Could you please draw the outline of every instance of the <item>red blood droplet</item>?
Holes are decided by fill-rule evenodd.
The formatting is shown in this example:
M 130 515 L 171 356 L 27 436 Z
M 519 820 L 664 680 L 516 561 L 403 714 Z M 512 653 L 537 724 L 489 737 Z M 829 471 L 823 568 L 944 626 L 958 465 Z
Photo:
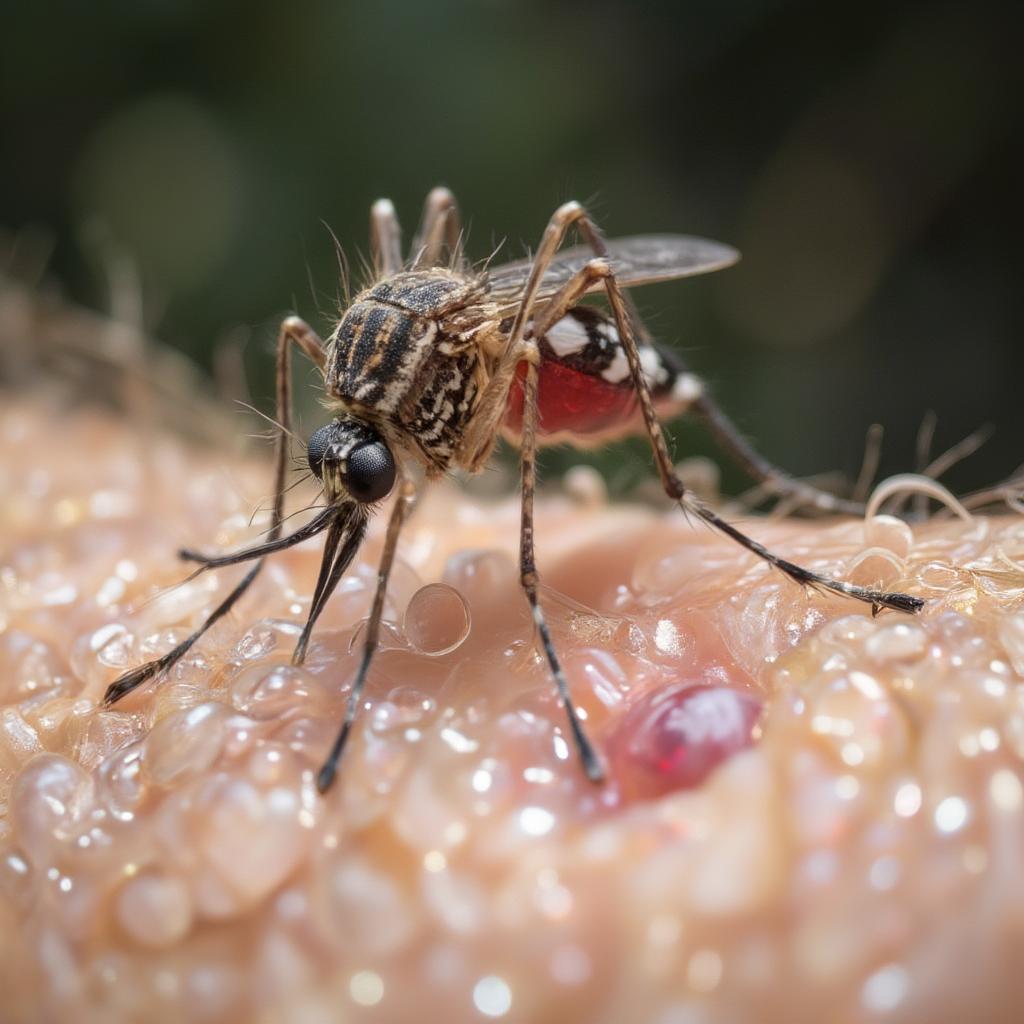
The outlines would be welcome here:
M 609 757 L 623 796 L 629 799 L 652 798 L 674 790 L 692 788 L 700 784 L 719 763 L 753 743 L 753 730 L 761 714 L 762 704 L 755 696 L 727 687 L 681 683 L 647 693 L 629 708 L 617 724 L 608 742 Z

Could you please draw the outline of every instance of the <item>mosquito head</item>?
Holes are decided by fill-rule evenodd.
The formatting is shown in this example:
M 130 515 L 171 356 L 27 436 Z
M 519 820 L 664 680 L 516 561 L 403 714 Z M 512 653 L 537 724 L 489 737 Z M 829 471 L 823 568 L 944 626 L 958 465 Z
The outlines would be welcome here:
M 392 490 L 396 477 L 396 466 L 391 452 L 379 434 L 366 423 L 350 418 L 340 418 L 317 430 L 310 438 L 306 449 L 309 465 L 315 476 L 323 482 L 328 501 L 333 504 L 341 499 L 348 498 L 362 504 L 368 504 L 383 499 Z

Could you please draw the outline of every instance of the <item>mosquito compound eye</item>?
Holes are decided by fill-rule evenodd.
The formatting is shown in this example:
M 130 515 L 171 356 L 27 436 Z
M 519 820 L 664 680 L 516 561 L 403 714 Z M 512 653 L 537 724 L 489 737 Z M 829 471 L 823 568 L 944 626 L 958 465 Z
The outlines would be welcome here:
M 324 459 L 329 445 L 333 439 L 336 428 L 334 424 L 327 424 L 316 431 L 310 438 L 307 445 L 307 457 L 310 468 L 318 479 L 322 479 Z
M 392 454 L 384 443 L 379 441 L 364 444 L 355 448 L 348 454 L 344 475 L 345 486 L 353 498 L 362 503 L 374 502 L 383 498 L 390 492 L 395 482 L 396 468 Z

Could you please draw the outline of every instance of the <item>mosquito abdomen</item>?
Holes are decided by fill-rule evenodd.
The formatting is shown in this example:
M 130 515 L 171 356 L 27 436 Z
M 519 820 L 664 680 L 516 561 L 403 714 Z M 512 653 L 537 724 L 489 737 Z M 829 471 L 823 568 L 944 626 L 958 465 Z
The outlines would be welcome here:
M 537 341 L 541 354 L 538 385 L 539 439 L 544 443 L 568 442 L 583 446 L 644 429 L 626 355 L 614 323 L 597 308 L 578 305 L 548 329 Z M 659 414 L 670 417 L 684 413 L 701 393 L 701 381 L 683 369 L 671 351 L 652 345 L 640 349 L 643 371 Z M 509 397 L 506 427 L 515 436 L 521 422 L 523 394 L 518 378 Z

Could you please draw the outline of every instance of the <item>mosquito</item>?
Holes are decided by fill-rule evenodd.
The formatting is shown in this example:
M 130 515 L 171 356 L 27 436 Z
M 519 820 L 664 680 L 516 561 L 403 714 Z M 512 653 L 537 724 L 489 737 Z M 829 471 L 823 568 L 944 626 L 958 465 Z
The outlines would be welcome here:
M 487 465 L 502 434 L 519 447 L 521 471 L 520 581 L 585 774 L 596 782 L 605 777 L 602 761 L 581 724 L 539 600 L 540 579 L 534 556 L 534 504 L 537 447 L 557 440 L 585 444 L 632 432 L 646 432 L 664 492 L 686 512 L 722 532 L 798 584 L 865 602 L 877 613 L 882 607 L 916 613 L 924 601 L 906 594 L 872 589 L 822 575 L 780 557 L 729 523 L 685 488 L 671 460 L 659 418 L 693 411 L 705 420 L 722 445 L 756 480 L 825 512 L 857 511 L 859 506 L 789 477 L 755 453 L 678 357 L 652 342 L 624 288 L 717 271 L 739 259 L 735 249 L 706 239 L 665 233 L 605 241 L 585 207 L 570 201 L 554 211 L 533 256 L 494 268 L 476 269 L 464 257 L 459 208 L 448 188 L 430 192 L 409 260 L 402 260 L 400 226 L 391 201 L 377 200 L 369 217 L 374 282 L 353 299 L 326 343 L 298 316 L 288 316 L 281 325 L 276 352 L 277 441 L 273 512 L 266 541 L 220 557 L 181 551 L 203 571 L 253 561 L 251 568 L 196 630 L 169 652 L 122 675 L 104 694 L 107 706 L 168 670 L 241 598 L 261 570 L 265 557 L 321 534 L 325 536 L 322 564 L 292 662 L 302 664 L 314 625 L 364 540 L 370 513 L 397 488 L 382 552 L 375 593 L 340 731 L 316 779 L 321 793 L 330 788 L 357 715 L 379 634 L 385 597 L 401 530 L 415 501 L 416 478 L 437 479 L 455 469 L 477 474 Z M 334 418 L 311 435 L 306 449 L 309 468 L 322 484 L 326 504 L 306 525 L 281 536 L 291 427 L 291 350 L 296 345 L 319 369 Z M 582 303 L 587 294 L 603 291 L 609 310 Z M 562 248 L 572 230 L 581 244 Z

